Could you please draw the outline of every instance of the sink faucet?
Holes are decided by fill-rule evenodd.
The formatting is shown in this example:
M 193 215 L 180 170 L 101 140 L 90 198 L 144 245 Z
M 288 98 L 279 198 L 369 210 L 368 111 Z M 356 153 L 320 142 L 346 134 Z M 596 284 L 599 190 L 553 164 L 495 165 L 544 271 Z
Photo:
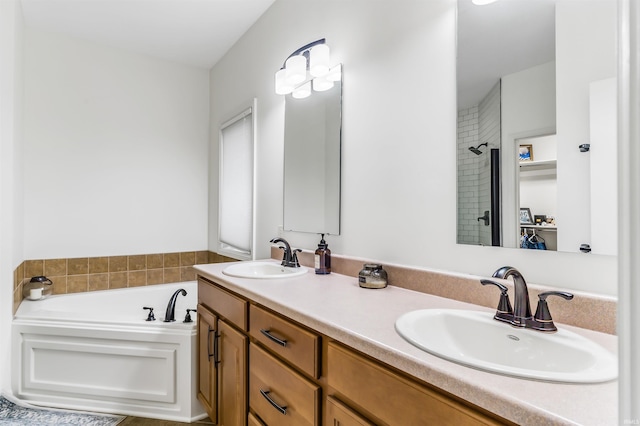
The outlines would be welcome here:
M 519 327 L 526 327 L 526 321 L 532 318 L 528 288 L 525 280 L 521 273 L 515 268 L 508 266 L 504 266 L 495 271 L 492 276 L 496 278 L 506 279 L 510 276 L 513 277 L 515 296 L 514 295 L 513 314 L 512 324 Z
M 177 297 L 181 294 L 186 297 L 187 293 L 185 289 L 180 289 L 176 291 L 171 297 L 168 304 L 166 311 L 164 322 L 175 322 L 175 306 Z
M 277 237 L 269 241 L 272 243 L 283 243 L 284 247 L 280 246 L 284 251 L 283 259 L 281 265 L 287 267 L 300 267 L 297 257 L 297 253 L 302 251 L 299 249 L 292 250 L 290 245 L 285 239 Z
M 497 311 L 493 319 L 500 321 L 507 322 L 516 327 L 521 327 L 534 329 L 539 331 L 552 332 L 557 331 L 552 319 L 546 300 L 548 296 L 559 296 L 567 300 L 573 299 L 573 294 L 560 291 L 551 291 L 540 293 L 536 313 L 532 316 L 531 312 L 529 295 L 527 285 L 521 273 L 515 268 L 508 266 L 504 266 L 495 271 L 492 276 L 496 278 L 506 279 L 511 276 L 514 283 L 515 301 L 512 309 L 507 293 L 508 289 L 502 284 L 489 280 L 481 279 L 481 284 L 485 285 L 489 284 L 497 286 L 501 292 L 501 296 Z

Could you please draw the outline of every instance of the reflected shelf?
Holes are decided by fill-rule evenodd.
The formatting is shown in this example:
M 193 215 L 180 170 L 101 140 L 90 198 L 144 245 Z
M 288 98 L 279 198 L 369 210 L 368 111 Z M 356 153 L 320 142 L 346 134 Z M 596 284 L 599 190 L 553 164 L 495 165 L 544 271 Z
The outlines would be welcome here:
M 557 226 L 553 225 L 542 225 L 524 224 L 520 224 L 520 228 L 532 229 L 534 230 L 553 231 L 557 231 Z
M 532 161 L 520 162 L 519 165 L 522 170 L 532 171 L 539 170 L 547 170 L 556 169 L 557 165 L 557 160 L 554 159 L 552 160 Z

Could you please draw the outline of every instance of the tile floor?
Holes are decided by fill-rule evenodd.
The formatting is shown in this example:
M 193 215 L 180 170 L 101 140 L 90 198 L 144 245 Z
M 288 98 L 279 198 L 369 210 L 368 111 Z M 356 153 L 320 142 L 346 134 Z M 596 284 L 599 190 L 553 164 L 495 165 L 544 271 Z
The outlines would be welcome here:
M 127 417 L 117 426 L 167 426 L 190 425 L 196 425 L 198 426 L 211 425 L 215 424 L 208 418 L 198 421 L 191 423 L 185 423 L 173 421 L 165 420 L 161 420 L 145 418 L 135 417 Z

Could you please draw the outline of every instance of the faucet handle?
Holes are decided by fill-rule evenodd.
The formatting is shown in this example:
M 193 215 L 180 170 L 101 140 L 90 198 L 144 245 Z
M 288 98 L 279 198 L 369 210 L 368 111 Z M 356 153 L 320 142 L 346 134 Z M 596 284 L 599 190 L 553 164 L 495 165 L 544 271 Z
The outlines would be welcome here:
M 146 321 L 155 321 L 155 317 L 153 312 L 154 308 L 152 307 L 143 307 L 144 310 L 149 310 L 149 313 L 147 318 Z
M 538 305 L 534 316 L 532 328 L 542 331 L 552 332 L 557 331 L 557 328 L 553 322 L 546 300 L 548 296 L 558 296 L 568 300 L 573 299 L 573 294 L 567 292 L 555 291 L 549 291 L 538 294 L 539 300 Z
M 186 314 L 185 318 L 183 322 L 185 323 L 189 323 L 193 322 L 192 318 L 191 317 L 190 312 L 196 312 L 196 309 L 186 309 Z
M 500 283 L 495 282 L 491 280 L 486 279 L 482 279 L 481 282 L 482 285 L 493 285 L 499 288 L 501 292 L 500 298 L 496 313 L 494 317 L 495 319 L 500 321 L 511 322 L 513 315 L 513 309 L 510 302 L 508 294 L 508 290 L 506 286 Z
M 288 266 L 296 267 L 300 267 L 300 265 L 297 257 L 297 253 L 303 251 L 300 249 L 293 249 L 291 255 L 291 264 Z

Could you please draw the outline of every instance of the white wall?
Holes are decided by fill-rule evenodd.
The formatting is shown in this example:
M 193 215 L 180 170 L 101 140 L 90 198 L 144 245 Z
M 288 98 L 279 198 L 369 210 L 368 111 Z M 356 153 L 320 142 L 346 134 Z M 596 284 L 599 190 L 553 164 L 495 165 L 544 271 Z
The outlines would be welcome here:
M 535 136 L 553 134 L 556 130 L 556 95 L 555 62 L 550 62 L 502 77 L 502 141 L 501 150 L 503 210 L 502 214 L 503 242 L 503 247 L 519 247 L 520 234 L 519 219 L 519 211 L 520 205 L 519 198 L 518 181 L 512 177 L 518 176 L 517 148 L 518 139 Z
M 24 115 L 25 191 L 25 259 L 81 257 L 202 250 L 207 248 L 208 97 L 209 91 L 207 70 L 160 60 L 48 32 L 27 29 L 25 40 L 25 110 Z
M 22 221 L 22 134 L 21 128 L 22 116 L 22 41 L 23 26 L 21 4 L 16 0 L 1 0 L 0 5 L 0 67 L 0 391 L 10 393 L 11 385 L 10 333 L 13 310 L 13 271 L 22 261 L 23 242 Z
M 590 138 L 589 109 L 589 88 L 591 82 L 616 76 L 616 29 L 617 6 L 614 0 L 596 0 L 583 1 L 561 0 L 556 5 L 556 52 L 558 59 L 556 65 L 557 87 L 558 187 L 558 227 L 563 229 L 558 234 L 558 250 L 574 250 L 584 243 L 591 244 L 590 231 L 591 226 L 590 209 L 590 154 L 581 153 L 578 148 L 579 144 L 588 143 Z M 581 211 L 585 214 L 575 215 L 574 211 Z
M 507 263 L 520 269 L 528 281 L 615 295 L 615 257 L 587 257 L 576 253 L 526 252 L 499 248 L 456 245 L 456 167 L 455 42 L 455 2 L 451 0 L 417 1 L 312 1 L 278 0 L 211 71 L 211 122 L 212 130 L 210 211 L 217 212 L 217 130 L 221 122 L 235 114 L 254 97 L 258 99 L 257 222 L 258 257 L 269 256 L 269 240 L 277 235 L 282 221 L 282 185 L 284 98 L 275 94 L 273 88 L 274 74 L 288 55 L 298 47 L 323 36 L 332 49 L 333 60 L 344 64 L 342 215 L 341 235 L 325 238 L 334 253 L 372 258 L 387 262 L 487 275 Z M 315 249 L 319 236 L 299 233 L 280 233 L 296 247 Z M 216 241 L 217 216 L 211 213 L 210 230 L 210 248 Z

